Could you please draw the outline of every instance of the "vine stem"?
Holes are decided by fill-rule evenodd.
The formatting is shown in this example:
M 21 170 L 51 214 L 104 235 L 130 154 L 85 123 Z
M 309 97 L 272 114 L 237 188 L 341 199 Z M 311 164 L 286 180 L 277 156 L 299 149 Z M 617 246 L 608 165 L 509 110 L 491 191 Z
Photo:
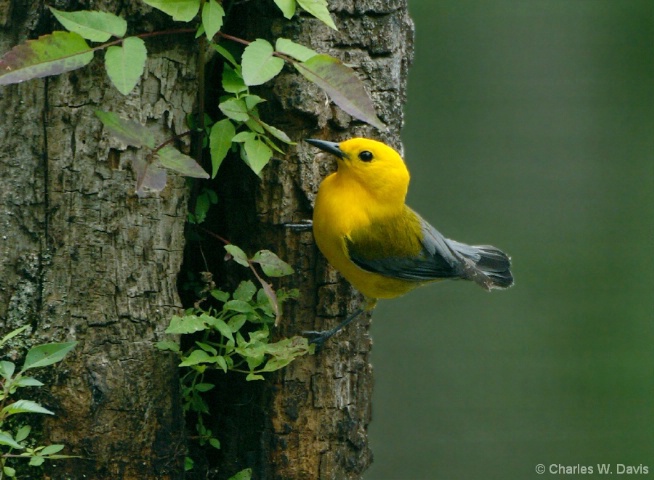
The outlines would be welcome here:
M 199 229 L 221 241 L 223 244 L 227 245 L 231 244 L 231 242 L 223 237 L 216 233 L 199 226 L 198 227 Z
M 279 306 L 276 294 L 272 287 L 272 285 L 259 275 L 254 265 L 254 262 L 249 257 L 247 261 L 250 269 L 260 284 L 269 300 L 275 316 L 275 321 L 274 326 L 278 327 L 281 320 L 281 316 L 279 310 Z M 218 239 L 226 245 L 232 244 L 230 241 L 215 233 L 202 227 L 197 227 L 201 230 Z
M 186 28 L 182 29 L 174 29 L 143 33 L 132 36 L 142 39 L 152 37 L 163 35 L 170 35 L 184 33 L 193 33 L 197 30 L 194 28 Z M 95 51 L 104 49 L 108 47 L 120 44 L 126 39 L 124 38 L 119 38 L 119 39 L 99 45 L 91 49 L 91 51 Z
M 195 160 L 200 164 L 202 163 L 203 143 L 202 139 L 205 133 L 205 121 L 204 117 L 205 109 L 205 66 L 206 60 L 205 56 L 206 42 L 206 35 L 202 35 L 199 40 L 198 63 L 197 67 L 198 87 L 198 124 L 201 135 L 196 135 L 196 143 Z M 202 11 L 205 4 L 205 0 L 201 0 L 200 11 Z
M 218 31 L 217 34 L 218 35 L 225 39 L 238 43 L 248 46 L 253 42 L 246 40 Z M 282 59 L 289 63 L 294 63 L 292 64 L 298 63 L 298 61 L 286 55 L 276 51 L 271 54 Z
M 240 43 L 247 46 L 251 44 L 252 42 L 233 36 L 219 31 L 219 32 L 216 33 L 223 38 L 239 43 Z
M 190 130 L 185 132 L 184 132 L 171 138 L 170 138 L 160 145 L 153 150 L 153 153 L 156 153 L 166 146 L 181 138 L 185 136 L 187 136 L 193 133 L 194 132 Z
M 182 28 L 143 33 L 135 35 L 134 36 L 142 39 L 147 38 L 164 35 L 169 35 L 185 33 L 192 33 L 196 32 L 196 28 Z M 253 42 L 219 31 L 216 35 L 228 40 L 248 46 Z M 99 45 L 91 49 L 91 51 L 101 50 L 111 46 L 121 44 L 126 38 L 121 38 L 116 40 Z M 290 63 L 299 63 L 298 61 L 282 53 L 274 51 L 272 54 Z

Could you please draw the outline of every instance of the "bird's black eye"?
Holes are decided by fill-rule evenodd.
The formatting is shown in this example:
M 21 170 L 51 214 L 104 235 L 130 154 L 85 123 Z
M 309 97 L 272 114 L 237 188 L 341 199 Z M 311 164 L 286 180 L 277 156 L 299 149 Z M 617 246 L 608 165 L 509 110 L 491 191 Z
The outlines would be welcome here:
M 369 151 L 363 151 L 358 155 L 359 159 L 365 162 L 370 162 L 373 158 L 373 154 Z

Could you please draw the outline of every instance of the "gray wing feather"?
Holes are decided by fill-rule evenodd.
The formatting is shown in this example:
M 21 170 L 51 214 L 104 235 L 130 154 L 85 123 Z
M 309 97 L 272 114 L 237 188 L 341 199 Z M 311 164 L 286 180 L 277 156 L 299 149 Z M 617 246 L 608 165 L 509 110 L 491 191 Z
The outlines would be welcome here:
M 410 281 L 422 282 L 439 279 L 452 278 L 461 278 L 474 281 L 486 289 L 497 288 L 507 288 L 513 284 L 513 278 L 510 271 L 510 258 L 504 253 L 493 246 L 473 246 L 447 239 L 428 223 L 418 216 L 422 227 L 421 250 L 418 255 L 411 257 L 395 257 L 372 259 L 365 258 L 365 252 L 358 252 L 348 243 L 351 260 L 362 269 L 388 277 Z M 407 231 L 409 235 L 413 232 Z
M 460 261 L 446 239 L 437 231 L 437 230 L 420 218 L 422 229 L 422 249 L 418 255 L 411 257 L 393 257 L 378 259 L 366 259 L 363 252 L 359 253 L 348 244 L 351 259 L 356 265 L 365 270 L 386 276 L 399 279 L 422 282 L 443 278 L 449 278 L 461 276 L 462 271 L 458 268 Z M 412 234 L 409 230 L 406 234 Z

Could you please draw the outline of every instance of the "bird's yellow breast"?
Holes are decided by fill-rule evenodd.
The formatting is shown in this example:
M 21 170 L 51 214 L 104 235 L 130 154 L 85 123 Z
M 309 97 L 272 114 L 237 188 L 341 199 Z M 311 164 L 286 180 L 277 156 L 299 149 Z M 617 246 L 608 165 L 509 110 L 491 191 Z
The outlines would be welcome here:
M 329 262 L 358 290 L 368 298 L 393 298 L 399 296 L 420 285 L 419 283 L 396 279 L 363 270 L 352 262 L 348 254 L 346 239 L 351 239 L 355 231 L 359 235 L 372 225 L 372 223 L 384 218 L 402 214 L 404 207 L 403 203 L 398 206 L 381 203 L 359 182 L 346 175 L 335 173 L 326 178 L 321 184 L 315 203 L 313 223 L 314 235 L 317 245 Z M 393 241 L 390 239 L 379 239 L 383 241 Z

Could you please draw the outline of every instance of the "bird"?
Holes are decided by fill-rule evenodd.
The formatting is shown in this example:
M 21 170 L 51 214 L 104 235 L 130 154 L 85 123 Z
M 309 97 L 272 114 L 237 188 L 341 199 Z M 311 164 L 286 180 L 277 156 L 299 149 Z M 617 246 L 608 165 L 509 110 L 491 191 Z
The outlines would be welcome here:
M 320 183 L 314 206 L 312 226 L 316 244 L 329 263 L 365 297 L 364 307 L 355 311 L 341 323 L 330 330 L 304 332 L 311 342 L 320 346 L 365 311 L 373 310 L 378 300 L 398 297 L 422 285 L 446 279 L 462 279 L 472 281 L 487 290 L 508 288 L 514 284 L 510 257 L 498 248 L 488 245 L 469 245 L 446 238 L 405 203 L 411 177 L 402 156 L 394 149 L 382 142 L 366 138 L 352 138 L 339 143 L 316 139 L 306 139 L 307 143 L 335 156 L 337 160 L 337 169 Z

